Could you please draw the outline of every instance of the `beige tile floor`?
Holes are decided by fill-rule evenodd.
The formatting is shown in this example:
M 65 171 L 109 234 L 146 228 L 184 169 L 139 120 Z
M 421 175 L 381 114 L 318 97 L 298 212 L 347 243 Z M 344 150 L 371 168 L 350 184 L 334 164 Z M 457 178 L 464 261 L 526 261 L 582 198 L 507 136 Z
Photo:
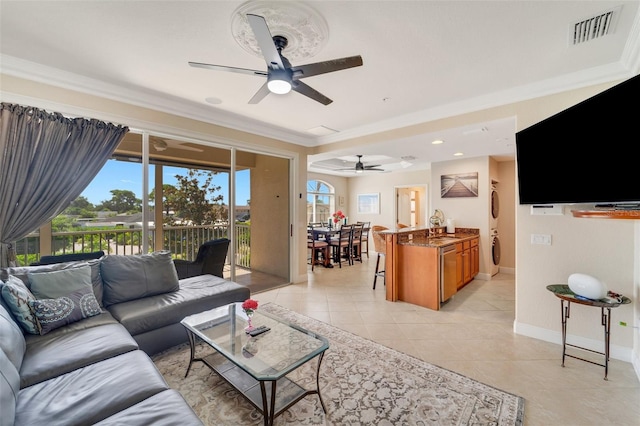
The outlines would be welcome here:
M 515 287 L 514 275 L 498 273 L 491 281 L 474 280 L 465 287 L 439 312 L 402 302 L 385 301 L 385 289 L 380 278 L 376 290 L 372 290 L 376 253 L 369 258 L 352 266 L 329 269 L 320 267 L 309 273 L 307 282 L 252 294 L 260 303 L 272 302 L 362 336 L 424 360 L 525 398 L 525 425 L 640 425 L 640 384 L 631 364 L 613 359 L 609 363 L 609 381 L 603 380 L 604 368 L 570 358 L 561 367 L 561 345 L 513 334 Z

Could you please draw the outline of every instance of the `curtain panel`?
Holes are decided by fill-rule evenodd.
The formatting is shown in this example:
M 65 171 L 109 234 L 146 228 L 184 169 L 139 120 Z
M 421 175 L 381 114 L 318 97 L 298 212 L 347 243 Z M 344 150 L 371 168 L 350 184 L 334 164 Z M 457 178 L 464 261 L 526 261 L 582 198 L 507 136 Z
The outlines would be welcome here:
M 103 122 L 95 119 L 67 118 L 59 113 L 50 113 L 33 107 L 2 103 L 0 111 L 0 245 L 0 267 L 5 267 L 16 260 L 9 244 L 24 237 L 55 217 L 80 195 L 102 168 L 128 131 L 128 127 Z

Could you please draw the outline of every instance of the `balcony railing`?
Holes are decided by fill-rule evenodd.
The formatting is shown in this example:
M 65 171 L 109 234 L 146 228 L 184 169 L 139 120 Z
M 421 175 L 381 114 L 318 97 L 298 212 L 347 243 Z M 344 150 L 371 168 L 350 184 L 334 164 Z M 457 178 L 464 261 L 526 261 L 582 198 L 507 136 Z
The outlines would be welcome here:
M 116 229 L 77 231 L 53 232 L 51 242 L 52 254 L 57 255 L 75 253 L 92 252 L 102 250 L 107 254 L 120 255 L 135 255 L 143 252 L 142 228 L 130 228 L 128 229 Z M 207 225 L 205 226 L 187 226 L 167 227 L 163 228 L 163 249 L 171 251 L 173 257 L 188 260 L 195 260 L 200 244 L 213 239 L 228 238 L 228 225 Z M 50 253 L 40 253 L 40 238 L 39 233 L 33 233 L 15 243 L 16 254 L 19 264 L 26 265 L 39 261 L 41 255 Z M 237 252 L 236 261 L 236 266 L 250 268 L 250 225 L 242 224 L 235 224 L 236 248 Z M 149 248 L 155 247 L 156 230 L 151 228 L 149 234 Z M 226 262 L 232 257 L 228 256 Z

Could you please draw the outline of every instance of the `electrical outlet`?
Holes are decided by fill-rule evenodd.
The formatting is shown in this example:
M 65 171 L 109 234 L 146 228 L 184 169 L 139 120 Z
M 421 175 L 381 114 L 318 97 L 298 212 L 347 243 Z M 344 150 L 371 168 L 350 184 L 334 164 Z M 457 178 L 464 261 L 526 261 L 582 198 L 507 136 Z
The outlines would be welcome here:
M 551 245 L 551 235 L 541 234 L 531 234 L 531 244 Z

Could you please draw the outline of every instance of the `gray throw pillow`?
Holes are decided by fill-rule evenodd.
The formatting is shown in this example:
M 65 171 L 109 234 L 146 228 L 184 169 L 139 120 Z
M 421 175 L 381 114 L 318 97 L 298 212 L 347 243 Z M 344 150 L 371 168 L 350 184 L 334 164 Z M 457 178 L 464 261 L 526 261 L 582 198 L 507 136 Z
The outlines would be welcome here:
M 32 334 L 40 334 L 41 327 L 33 310 L 33 307 L 28 303 L 36 299 L 26 286 L 23 281 L 13 275 L 9 275 L 1 290 L 3 299 L 10 309 L 13 315 L 25 332 Z
M 29 281 L 29 274 L 41 273 L 78 268 L 88 265 L 91 267 L 91 280 L 96 298 L 101 307 L 103 306 L 102 302 L 103 294 L 103 285 L 100 273 L 100 259 L 85 261 L 75 261 L 63 263 L 33 266 L 23 266 L 4 268 L 0 269 L 0 280 L 6 281 L 9 275 L 13 275 L 23 281 L 28 288 L 32 285 Z
M 131 256 L 107 255 L 101 259 L 101 272 L 104 288 L 103 302 L 105 307 L 114 304 L 137 299 L 149 296 L 171 292 L 179 290 L 179 283 L 177 274 L 170 251 L 159 251 L 154 253 Z
M 85 265 L 80 267 L 55 271 L 38 273 L 29 273 L 28 277 L 32 294 L 38 299 L 52 299 L 65 296 L 74 291 L 86 288 L 92 288 L 91 279 L 91 269 L 89 265 Z
M 46 299 L 38 299 L 30 300 L 29 304 L 32 308 L 36 316 L 41 327 L 40 334 L 43 335 L 55 329 L 92 316 L 98 315 L 102 312 L 99 306 L 90 284 L 75 290 L 62 297 Z

